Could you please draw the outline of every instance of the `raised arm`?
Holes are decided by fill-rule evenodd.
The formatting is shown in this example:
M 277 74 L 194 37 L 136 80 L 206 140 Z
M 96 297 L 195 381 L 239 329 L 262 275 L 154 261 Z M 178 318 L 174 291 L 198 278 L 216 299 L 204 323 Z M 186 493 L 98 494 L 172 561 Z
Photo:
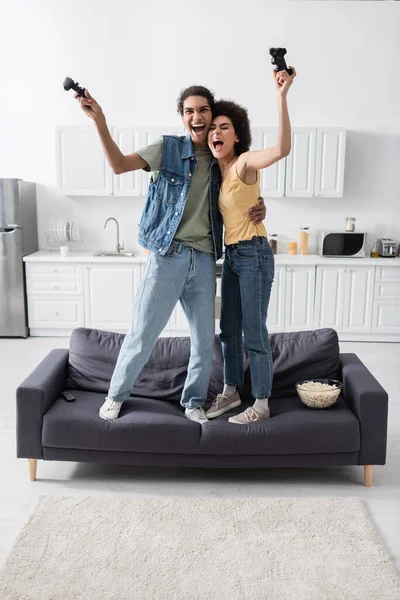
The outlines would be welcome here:
M 123 154 L 113 139 L 108 128 L 105 116 L 100 106 L 97 102 L 85 88 L 85 97 L 80 97 L 76 92 L 74 97 L 78 100 L 84 113 L 93 120 L 99 135 L 101 144 L 106 158 L 115 174 L 121 174 L 127 172 L 145 168 L 149 164 L 140 156 L 136 152 L 126 155 Z
M 251 151 L 244 153 L 239 157 L 237 165 L 238 174 L 244 181 L 256 171 L 270 166 L 288 155 L 291 149 L 291 128 L 287 104 L 287 93 L 296 75 L 296 70 L 292 67 L 293 73 L 290 77 L 286 71 L 272 72 L 276 86 L 278 111 L 278 129 L 277 144 L 261 151 Z

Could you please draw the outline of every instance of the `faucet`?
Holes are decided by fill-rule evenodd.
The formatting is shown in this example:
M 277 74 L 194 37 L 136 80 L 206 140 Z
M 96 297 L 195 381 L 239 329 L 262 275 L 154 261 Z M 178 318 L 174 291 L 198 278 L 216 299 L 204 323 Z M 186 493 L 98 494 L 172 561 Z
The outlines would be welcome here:
M 119 253 L 122 251 L 120 250 L 124 250 L 124 243 L 123 241 L 121 245 L 120 243 L 119 232 L 119 225 L 118 221 L 114 217 L 110 217 L 105 221 L 104 228 L 106 228 L 109 221 L 113 221 L 116 223 L 117 231 L 117 237 L 116 252 Z

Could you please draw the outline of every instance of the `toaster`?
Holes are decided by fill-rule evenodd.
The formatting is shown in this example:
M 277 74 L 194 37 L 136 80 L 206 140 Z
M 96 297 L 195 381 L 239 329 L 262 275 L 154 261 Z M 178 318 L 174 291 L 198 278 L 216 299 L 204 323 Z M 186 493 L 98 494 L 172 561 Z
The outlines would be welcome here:
M 397 242 L 389 238 L 379 238 L 377 241 L 377 246 L 378 252 L 380 257 L 395 257 L 397 248 Z

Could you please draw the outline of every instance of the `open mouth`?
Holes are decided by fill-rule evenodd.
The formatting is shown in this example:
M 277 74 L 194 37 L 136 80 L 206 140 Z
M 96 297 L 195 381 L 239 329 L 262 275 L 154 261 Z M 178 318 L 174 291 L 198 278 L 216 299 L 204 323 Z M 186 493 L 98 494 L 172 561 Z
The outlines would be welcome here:
M 214 140 L 213 142 L 213 146 L 215 150 L 220 151 L 223 146 L 223 142 L 220 140 Z
M 192 130 L 198 135 L 202 134 L 204 132 L 205 128 L 205 124 L 201 124 L 197 125 L 192 125 Z

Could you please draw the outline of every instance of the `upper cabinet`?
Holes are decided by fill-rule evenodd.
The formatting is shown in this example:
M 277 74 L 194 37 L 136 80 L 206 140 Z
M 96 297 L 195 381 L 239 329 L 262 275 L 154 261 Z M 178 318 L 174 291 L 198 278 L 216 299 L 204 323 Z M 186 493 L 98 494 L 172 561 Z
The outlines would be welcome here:
M 276 197 L 281 197 L 285 195 L 285 172 L 286 162 L 284 158 L 268 168 L 261 170 L 261 186 L 262 194 L 269 198 Z M 252 130 L 253 144 L 251 150 L 263 150 L 269 147 L 277 145 L 277 128 L 268 128 L 260 127 Z
M 142 188 L 143 172 L 139 170 L 117 175 L 113 174 L 113 195 L 122 196 L 128 196 L 133 197 L 142 195 Z M 144 145 L 142 142 L 143 134 L 137 128 L 125 127 L 112 127 L 112 137 L 124 155 L 135 152 Z
M 146 195 L 151 174 L 141 170 L 115 175 L 108 164 L 103 152 L 97 131 L 93 125 L 87 126 L 56 126 L 56 151 L 57 187 L 66 195 L 89 196 L 101 196 L 108 195 L 133 197 Z M 125 155 L 135 152 L 139 149 L 151 143 L 161 136 L 167 134 L 183 135 L 177 128 L 147 127 L 125 127 L 115 126 L 109 128 L 114 141 Z
M 346 135 L 346 131 L 341 128 L 320 128 L 292 127 L 292 148 L 288 157 L 263 170 L 261 176 L 261 192 L 264 197 L 342 197 L 344 176 Z M 255 128 L 253 131 L 254 149 L 263 149 L 277 144 L 277 128 Z
M 113 174 L 104 155 L 97 132 L 93 126 L 66 126 L 56 128 L 56 151 L 57 187 L 66 195 L 97 196 L 113 194 Z
M 343 197 L 343 187 L 345 158 L 346 130 L 339 128 L 317 128 L 295 127 L 292 130 L 292 148 L 288 157 L 261 171 L 261 192 L 264 197 Z M 116 175 L 111 170 L 104 155 L 96 129 L 92 124 L 87 126 L 60 126 L 56 128 L 56 148 L 57 182 L 58 187 L 65 195 L 94 196 L 108 195 L 123 196 L 146 196 L 148 188 L 150 173 L 139 171 Z M 113 139 L 124 154 L 129 154 L 151 143 L 161 136 L 167 134 L 183 135 L 182 129 L 169 127 L 125 127 L 110 127 Z M 252 129 L 253 144 L 252 149 L 264 149 L 277 144 L 277 128 L 259 127 Z
M 343 197 L 343 191 L 345 159 L 346 133 L 344 129 L 336 128 L 317 128 L 317 138 L 315 168 L 315 188 L 314 195 L 321 197 Z
M 315 167 L 317 129 L 295 128 L 292 131 L 292 148 L 289 155 L 286 159 L 286 178 L 285 195 L 289 197 L 311 197 L 314 195 L 315 183 Z

